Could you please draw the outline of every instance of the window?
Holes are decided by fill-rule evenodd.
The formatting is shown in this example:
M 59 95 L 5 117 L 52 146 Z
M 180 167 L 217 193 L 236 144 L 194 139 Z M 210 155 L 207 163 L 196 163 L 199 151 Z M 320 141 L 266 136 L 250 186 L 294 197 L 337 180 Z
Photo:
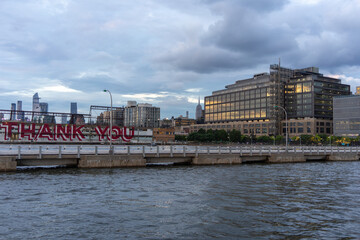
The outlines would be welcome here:
M 303 90 L 304 94 L 306 92 L 311 92 L 311 82 L 306 82 L 304 83 L 303 84 Z
M 297 83 L 296 86 L 295 92 L 298 93 L 302 93 L 302 83 Z

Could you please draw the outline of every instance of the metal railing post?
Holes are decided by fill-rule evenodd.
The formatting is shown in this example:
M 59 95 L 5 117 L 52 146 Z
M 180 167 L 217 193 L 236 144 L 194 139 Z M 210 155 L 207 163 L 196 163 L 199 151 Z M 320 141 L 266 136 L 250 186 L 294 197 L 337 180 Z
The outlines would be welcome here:
M 142 149 L 142 154 L 145 159 L 145 146 L 143 144 Z
M 80 146 L 77 146 L 77 158 L 80 158 Z
M 186 157 L 186 149 L 185 148 L 187 147 L 183 146 L 183 156 Z
M 95 155 L 98 155 L 98 146 L 95 146 Z
M 155 146 L 157 147 L 157 156 L 158 158 L 160 154 L 159 151 L 159 146 Z
M 18 159 L 21 159 L 21 146 L 18 146 Z
M 39 159 L 42 159 L 42 146 L 39 146 Z
M 250 156 L 252 156 L 252 152 L 253 150 L 251 146 L 250 147 Z
M 61 158 L 62 156 L 61 150 L 62 150 L 60 145 L 59 147 L 58 158 Z
M 198 146 L 195 146 L 195 156 L 198 157 Z
M 170 148 L 170 157 L 173 157 L 173 145 L 171 145 Z
M 210 152 L 210 148 L 211 147 L 207 146 L 207 153 L 209 156 Z
M 222 155 L 221 154 L 221 148 L 222 147 L 218 146 L 218 154 Z

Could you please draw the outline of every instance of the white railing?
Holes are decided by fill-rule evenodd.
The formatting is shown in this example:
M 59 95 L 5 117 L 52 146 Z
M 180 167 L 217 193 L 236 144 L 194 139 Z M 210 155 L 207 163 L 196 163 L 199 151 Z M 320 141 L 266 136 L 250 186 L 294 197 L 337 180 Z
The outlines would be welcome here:
M 113 145 L 113 150 L 114 154 L 130 155 L 131 154 L 142 154 L 144 157 L 149 154 L 158 156 L 165 155 L 172 157 L 175 155 L 185 157 L 189 155 L 210 154 L 232 154 L 252 156 L 253 155 L 269 155 L 277 153 L 300 153 L 308 155 L 325 155 L 337 153 L 359 153 L 360 147 L 321 146 L 290 146 L 287 150 L 285 146 L 261 146 L 255 145 L 251 146 L 247 145 L 231 146 L 199 146 L 177 145 L 160 145 L 156 146 L 138 145 Z M 88 155 L 109 154 L 110 147 L 107 145 L 0 145 L 0 156 L 16 156 L 19 160 L 22 156 L 29 155 L 37 155 L 37 158 L 41 158 L 45 155 L 56 155 L 60 158 L 64 155 L 76 155 L 78 158 L 82 155 Z

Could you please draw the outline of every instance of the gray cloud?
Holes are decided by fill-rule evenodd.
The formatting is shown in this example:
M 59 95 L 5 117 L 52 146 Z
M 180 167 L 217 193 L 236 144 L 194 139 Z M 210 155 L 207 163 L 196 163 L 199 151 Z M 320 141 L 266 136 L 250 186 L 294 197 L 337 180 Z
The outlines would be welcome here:
M 360 57 L 360 48 L 358 44 L 360 37 L 360 15 L 360 2 L 356 0 L 190 0 L 178 1 L 154 0 L 147 1 L 137 0 L 127 1 L 109 0 L 101 2 L 97 0 L 84 1 L 54 0 L 50 1 L 0 1 L 0 82 L 2 86 L 0 92 L 0 108 L 9 108 L 11 102 L 24 99 L 24 107 L 30 105 L 32 92 L 37 89 L 45 89 L 38 94 L 50 103 L 52 111 L 68 111 L 68 101 L 78 101 L 82 109 L 88 109 L 87 105 L 108 104 L 108 97 L 100 92 L 103 88 L 112 89 L 117 103 L 126 102 L 122 95 L 133 95 L 147 93 L 172 92 L 174 96 L 154 98 L 152 104 L 162 107 L 164 116 L 183 114 L 197 105 L 186 101 L 190 96 L 186 89 L 201 88 L 200 96 L 208 95 L 239 79 L 248 77 L 255 73 L 267 71 L 268 65 L 275 62 L 281 57 L 283 66 L 296 67 L 319 66 L 323 72 L 345 76 L 354 85 L 358 81 Z M 57 86 L 64 86 L 56 91 L 44 92 Z

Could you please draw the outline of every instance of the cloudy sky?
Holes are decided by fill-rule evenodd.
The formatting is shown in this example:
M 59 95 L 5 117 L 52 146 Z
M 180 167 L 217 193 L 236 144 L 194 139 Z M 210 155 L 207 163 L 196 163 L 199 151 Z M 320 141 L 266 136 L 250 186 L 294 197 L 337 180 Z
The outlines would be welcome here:
M 128 100 L 150 103 L 161 108 L 161 117 L 185 115 L 187 109 L 194 118 L 198 96 L 204 97 L 239 79 L 250 77 L 256 73 L 269 71 L 269 65 L 281 59 L 282 66 L 294 68 L 317 66 L 323 74 L 341 78 L 344 83 L 350 84 L 353 91 L 360 83 L 360 0 L 134 0 L 0 0 L 0 109 L 9 109 L 12 102 L 23 100 L 23 110 L 31 110 L 32 95 L 37 91 L 42 101 L 49 103 L 49 112 L 69 112 L 70 102 L 78 102 L 79 113 L 89 113 L 89 105 L 109 105 L 110 99 L 103 89 L 111 89 L 115 106 L 125 105 Z

